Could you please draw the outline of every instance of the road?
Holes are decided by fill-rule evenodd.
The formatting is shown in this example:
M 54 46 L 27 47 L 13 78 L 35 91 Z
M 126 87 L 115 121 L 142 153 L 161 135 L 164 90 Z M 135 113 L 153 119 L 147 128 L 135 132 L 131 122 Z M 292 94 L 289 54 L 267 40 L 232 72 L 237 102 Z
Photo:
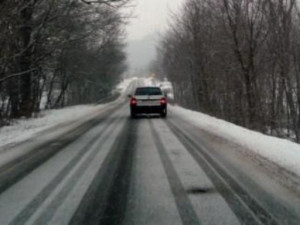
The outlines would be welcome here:
M 37 145 L 24 153 L 22 157 L 13 158 L 0 167 L 0 224 L 83 224 L 170 225 L 226 224 L 231 225 L 245 224 L 249 225 L 262 224 L 280 225 L 285 224 L 300 224 L 300 196 L 298 192 L 283 185 L 276 173 L 271 173 L 252 158 L 240 153 L 234 144 L 216 137 L 187 122 L 170 111 L 167 120 L 156 117 L 143 117 L 130 120 L 128 104 L 125 99 L 109 105 L 95 116 L 65 134 L 55 137 L 45 139 L 41 136 Z

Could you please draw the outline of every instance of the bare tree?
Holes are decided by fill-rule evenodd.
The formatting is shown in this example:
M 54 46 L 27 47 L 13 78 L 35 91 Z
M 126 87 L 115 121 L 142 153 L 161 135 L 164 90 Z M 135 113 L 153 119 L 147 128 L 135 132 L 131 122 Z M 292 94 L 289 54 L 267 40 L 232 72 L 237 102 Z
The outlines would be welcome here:
M 105 86 L 106 82 L 110 82 L 108 88 L 103 92 L 109 92 L 114 84 L 111 80 L 118 80 L 118 76 L 122 73 L 125 67 L 122 41 L 123 35 L 122 27 L 124 23 L 124 19 L 119 9 L 125 6 L 128 0 L 87 1 L 79 0 L 51 0 L 47 1 L 41 0 L 2 0 L 0 4 L 0 27 L 2 31 L 0 38 L 0 89 L 1 103 L 0 120 L 9 117 L 15 118 L 22 116 L 29 117 L 40 110 L 40 103 L 47 90 L 48 107 L 65 106 L 71 98 L 71 92 L 77 92 L 70 89 L 72 82 L 76 80 L 91 80 L 91 77 L 96 79 L 87 86 L 89 90 L 92 85 Z M 111 64 L 100 63 L 96 59 L 103 55 L 110 57 Z M 107 75 L 98 71 L 109 71 L 111 79 L 103 78 Z M 76 69 L 75 64 L 85 64 L 82 68 Z M 94 99 L 98 98 L 95 93 Z M 78 57 L 73 56 L 78 53 Z
M 281 136 L 289 136 L 299 141 L 300 110 L 299 102 L 300 98 L 299 71 L 299 42 L 297 36 L 299 32 L 299 14 L 297 0 L 224 0 L 220 1 L 214 0 L 188 0 L 184 6 L 181 15 L 174 15 L 170 28 L 162 39 L 159 49 L 160 71 L 171 80 L 174 86 L 176 100 L 184 106 L 202 111 L 257 130 Z

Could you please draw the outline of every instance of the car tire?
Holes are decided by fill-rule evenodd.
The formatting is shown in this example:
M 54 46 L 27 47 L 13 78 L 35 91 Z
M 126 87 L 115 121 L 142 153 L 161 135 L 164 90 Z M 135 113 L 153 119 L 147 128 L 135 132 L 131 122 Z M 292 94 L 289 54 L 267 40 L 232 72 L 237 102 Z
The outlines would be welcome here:
M 136 116 L 135 112 L 131 111 L 130 116 L 133 120 L 134 118 L 135 120 Z
M 164 112 L 160 112 L 162 113 L 160 114 L 162 118 L 166 118 L 167 116 L 167 111 L 162 111 Z

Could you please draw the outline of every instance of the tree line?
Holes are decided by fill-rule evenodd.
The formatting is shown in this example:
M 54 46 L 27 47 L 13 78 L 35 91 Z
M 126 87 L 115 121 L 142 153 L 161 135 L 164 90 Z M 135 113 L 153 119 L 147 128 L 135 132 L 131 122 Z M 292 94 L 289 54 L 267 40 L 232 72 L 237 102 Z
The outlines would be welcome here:
M 187 0 L 181 13 L 173 14 L 169 29 L 163 36 L 158 48 L 158 55 L 153 67 L 162 76 L 167 76 L 174 86 L 175 100 L 183 106 L 209 114 L 255 130 L 278 136 L 293 138 L 299 142 L 300 138 L 300 21 L 299 1 L 294 0 Z
M 128 0 L 0 0 L 0 125 L 11 118 L 30 117 L 39 111 L 42 106 L 48 108 L 57 108 L 72 104 L 93 102 L 106 95 L 110 92 L 126 68 L 123 39 L 124 35 L 123 26 L 125 22 L 124 16 L 120 11 Z

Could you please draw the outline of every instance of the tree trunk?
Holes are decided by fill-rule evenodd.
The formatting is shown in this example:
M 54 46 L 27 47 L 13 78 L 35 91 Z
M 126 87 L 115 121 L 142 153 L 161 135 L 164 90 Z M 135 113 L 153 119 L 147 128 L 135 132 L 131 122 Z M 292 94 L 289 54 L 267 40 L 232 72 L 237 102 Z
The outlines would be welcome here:
M 21 12 L 21 18 L 22 24 L 19 30 L 20 34 L 20 41 L 24 50 L 23 54 L 21 55 L 19 60 L 20 66 L 21 71 L 29 71 L 32 69 L 31 66 L 32 49 L 30 45 L 32 30 L 32 25 L 31 23 L 33 11 L 33 4 L 31 0 L 25 0 L 26 4 L 28 1 L 28 5 Z M 20 112 L 20 116 L 31 117 L 33 111 L 32 96 L 32 88 L 31 71 L 22 75 L 21 80 L 21 93 Z

